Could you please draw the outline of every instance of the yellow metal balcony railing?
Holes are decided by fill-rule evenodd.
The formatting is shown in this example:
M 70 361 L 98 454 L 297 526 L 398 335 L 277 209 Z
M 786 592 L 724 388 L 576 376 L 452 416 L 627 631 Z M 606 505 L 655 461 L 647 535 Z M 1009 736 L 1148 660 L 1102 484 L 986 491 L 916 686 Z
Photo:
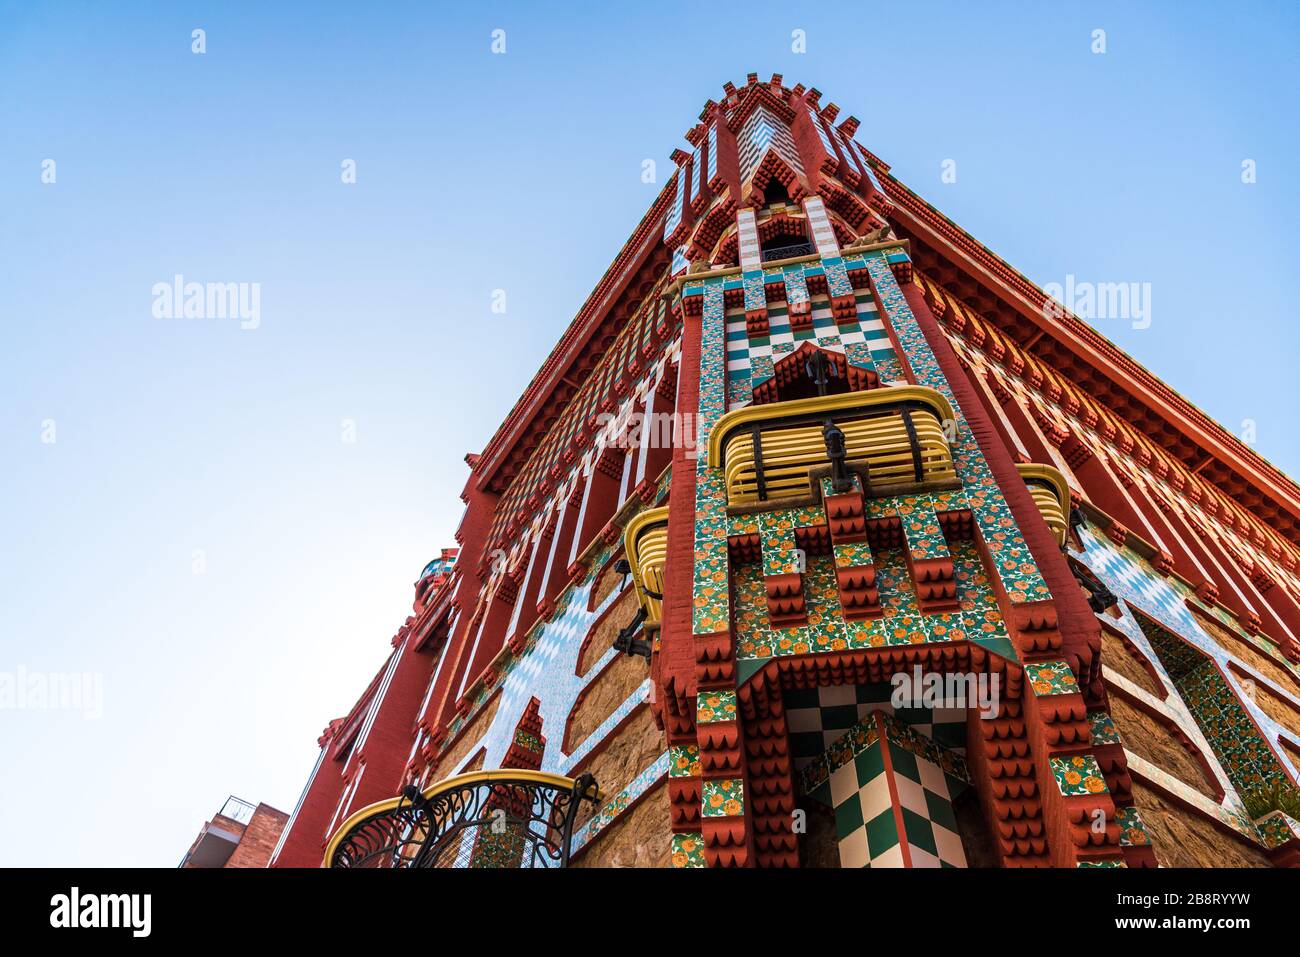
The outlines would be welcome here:
M 1045 521 L 1061 547 L 1066 543 L 1069 529 L 1070 495 L 1068 484 L 1061 472 L 1051 466 L 1035 463 L 1017 463 L 1016 468 L 1026 483 Z
M 599 790 L 590 773 L 575 779 L 538 771 L 502 769 L 464 773 L 446 779 L 422 790 L 410 784 L 401 796 L 375 803 L 353 814 L 340 826 L 327 845 L 322 867 L 338 868 L 567 867 L 577 811 L 582 801 L 599 801 Z
M 844 433 L 847 465 L 865 465 L 873 492 L 956 482 L 956 474 L 946 435 L 955 417 L 951 405 L 941 393 L 922 386 L 896 387 L 745 407 L 723 415 L 712 430 L 709 446 L 709 465 L 724 469 L 729 506 L 753 505 L 776 499 L 809 497 L 813 494 L 810 471 L 829 465 L 822 425 L 829 419 Z
M 624 530 L 624 544 L 640 606 L 645 611 L 645 628 L 658 627 L 661 620 L 664 569 L 666 558 L 668 507 L 641 512 L 628 522 Z

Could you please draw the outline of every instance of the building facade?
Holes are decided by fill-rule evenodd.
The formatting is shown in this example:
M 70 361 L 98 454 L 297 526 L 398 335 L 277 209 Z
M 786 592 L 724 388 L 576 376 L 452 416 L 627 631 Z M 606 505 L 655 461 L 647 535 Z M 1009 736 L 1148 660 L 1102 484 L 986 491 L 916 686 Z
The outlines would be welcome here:
M 219 812 L 203 826 L 179 865 L 181 869 L 209 868 L 266 868 L 290 815 L 263 803 L 254 804 L 233 796 L 227 798 Z
M 567 819 L 565 863 L 575 866 L 1288 866 L 1300 860 L 1296 777 L 1300 762 L 1300 499 L 1295 484 L 906 187 L 856 137 L 858 124 L 814 90 L 752 75 L 708 102 L 673 157 L 677 169 L 500 428 L 469 464 L 454 562 L 431 562 L 387 661 L 351 710 L 322 734 L 319 760 L 276 850 L 272 866 L 318 866 L 395 803 L 413 814 L 460 776 L 512 768 L 528 781 L 594 778 Z M 519 841 L 463 838 L 458 863 L 522 864 Z

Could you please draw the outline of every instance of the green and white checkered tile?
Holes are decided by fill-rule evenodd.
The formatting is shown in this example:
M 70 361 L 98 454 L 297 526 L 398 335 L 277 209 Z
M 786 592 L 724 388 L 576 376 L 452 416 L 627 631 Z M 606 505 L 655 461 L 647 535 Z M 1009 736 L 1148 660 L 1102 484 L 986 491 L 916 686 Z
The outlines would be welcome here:
M 873 685 L 827 687 L 812 689 L 789 689 L 783 692 L 791 750 L 796 770 L 800 770 L 871 712 L 880 711 L 891 714 L 943 747 L 964 754 L 966 739 L 966 710 L 961 708 L 893 708 L 890 703 L 891 687 L 887 682 Z
M 808 796 L 833 808 L 841 866 L 846 867 L 966 867 L 966 862 L 951 802 L 969 785 L 913 751 L 917 744 L 912 729 L 883 716 L 864 719 L 882 724 L 887 737 L 875 740 L 831 771 L 829 777 L 810 791 Z

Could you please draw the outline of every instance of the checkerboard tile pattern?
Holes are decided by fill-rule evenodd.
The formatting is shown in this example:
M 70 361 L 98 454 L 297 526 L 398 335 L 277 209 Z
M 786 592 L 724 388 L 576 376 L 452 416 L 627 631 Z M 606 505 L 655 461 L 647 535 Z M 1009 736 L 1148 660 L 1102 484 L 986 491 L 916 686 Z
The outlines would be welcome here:
M 739 163 L 742 181 L 750 180 L 769 150 L 774 151 L 787 165 L 800 174 L 804 172 L 799 153 L 788 125 L 764 106 L 760 105 L 753 110 L 743 124 L 736 138 Z
M 811 327 L 797 330 L 791 326 L 786 303 L 772 303 L 767 308 L 769 331 L 751 335 L 746 327 L 745 310 L 763 306 L 746 288 L 745 307 L 727 309 L 725 325 L 727 400 L 729 410 L 752 402 L 754 389 L 774 376 L 774 363 L 806 341 L 812 341 L 826 351 L 843 353 L 851 364 L 866 369 L 875 369 L 884 378 L 878 367 L 882 363 L 897 363 L 893 347 L 870 292 L 856 292 L 857 320 L 838 325 L 832 315 L 829 297 L 823 293 L 811 298 Z M 802 264 L 762 273 L 767 282 L 780 276 L 789 290 L 792 284 L 803 298 L 808 298 L 805 275 L 821 273 L 821 266 Z M 900 372 L 889 377 L 901 380 Z M 747 273 L 744 282 L 751 281 Z
M 964 753 L 966 740 L 966 710 L 959 708 L 894 708 L 890 703 L 891 687 L 887 682 L 873 685 L 847 685 L 809 689 L 788 689 L 783 694 L 792 755 L 797 770 L 801 770 L 870 714 L 879 711 L 892 716 L 941 746 L 958 753 Z
M 854 733 L 864 746 L 855 753 L 844 751 L 839 765 L 807 796 L 833 808 L 841 867 L 966 867 L 966 861 L 951 803 L 969 784 L 945 772 L 939 765 L 916 753 L 916 743 L 907 739 L 916 732 L 882 714 L 870 714 L 863 723 L 876 725 L 876 734 Z

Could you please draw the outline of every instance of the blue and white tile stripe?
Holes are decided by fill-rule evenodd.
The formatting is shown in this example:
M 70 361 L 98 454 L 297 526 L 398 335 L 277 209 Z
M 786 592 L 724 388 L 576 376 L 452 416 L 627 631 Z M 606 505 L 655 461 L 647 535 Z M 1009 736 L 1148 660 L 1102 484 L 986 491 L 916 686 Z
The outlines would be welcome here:
M 562 752 L 562 735 L 574 706 L 584 689 L 598 678 L 604 668 L 619 653 L 611 647 L 581 677 L 576 674 L 582 643 L 595 621 L 626 592 L 612 592 L 593 612 L 586 609 L 595 580 L 575 585 L 562 600 L 564 608 L 542 627 L 533 645 L 503 679 L 499 703 L 491 725 L 449 774 L 459 773 L 481 749 L 486 749 L 483 767 L 498 768 L 513 740 L 514 731 L 530 699 L 537 696 L 547 744 L 540 770 L 567 775 L 605 736 L 648 697 L 650 686 L 648 678 L 568 756 Z
M 1187 607 L 1186 596 L 1175 588 L 1141 558 L 1127 549 L 1122 549 L 1087 526 L 1081 526 L 1077 532 L 1084 549 L 1070 553 L 1088 568 L 1126 605 L 1132 605 L 1213 659 L 1218 665 L 1252 718 L 1268 739 L 1275 753 L 1294 776 L 1298 771 L 1288 752 L 1278 746 L 1278 735 L 1290 733 L 1261 710 L 1244 691 L 1240 675 L 1226 665 L 1231 660 L 1254 673 L 1254 668 L 1234 656 L 1201 627 L 1195 614 Z M 1159 672 L 1168 688 L 1174 685 L 1127 607 L 1122 607 L 1123 617 L 1116 623 Z M 1300 702 L 1283 689 L 1279 689 L 1299 707 Z

